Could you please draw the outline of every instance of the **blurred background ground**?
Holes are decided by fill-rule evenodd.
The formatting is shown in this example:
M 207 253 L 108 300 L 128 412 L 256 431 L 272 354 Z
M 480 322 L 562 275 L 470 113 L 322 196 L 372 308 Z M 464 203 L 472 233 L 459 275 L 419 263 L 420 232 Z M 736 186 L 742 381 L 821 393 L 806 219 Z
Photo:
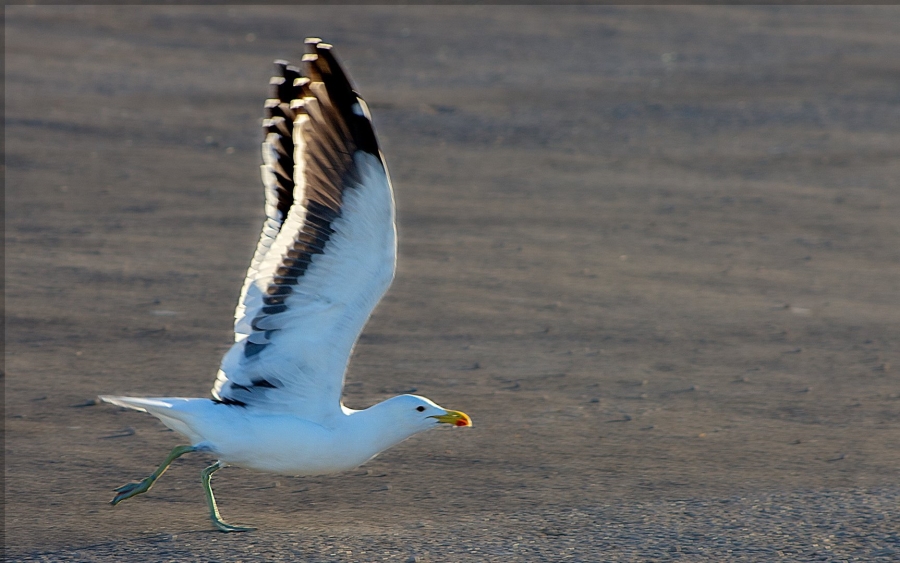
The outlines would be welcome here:
M 9 560 L 397 561 L 528 560 L 895 560 L 900 557 L 898 468 L 900 464 L 900 189 L 900 88 L 900 10 L 896 7 L 6 7 L 6 541 Z M 111 509 L 111 488 L 148 473 L 179 440 L 152 418 L 106 406 L 83 406 L 100 393 L 207 396 L 221 355 L 230 343 L 232 310 L 263 216 L 258 175 L 261 107 L 274 58 L 298 59 L 310 34 L 334 43 L 373 112 L 396 187 L 400 238 L 399 275 L 358 344 L 346 386 L 346 404 L 358 408 L 410 389 L 474 416 L 474 429 L 419 435 L 349 475 L 316 479 L 284 478 L 233 468 L 217 474 L 216 487 L 225 519 L 260 526 L 257 533 L 228 536 L 210 531 L 197 474 L 210 459 L 182 459 L 149 494 Z

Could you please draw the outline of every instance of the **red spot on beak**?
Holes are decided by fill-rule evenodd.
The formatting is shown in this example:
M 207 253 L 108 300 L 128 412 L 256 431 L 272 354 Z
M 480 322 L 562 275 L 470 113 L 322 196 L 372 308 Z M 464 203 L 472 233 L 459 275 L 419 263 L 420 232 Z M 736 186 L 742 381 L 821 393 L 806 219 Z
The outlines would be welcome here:
M 457 427 L 461 427 L 466 426 L 468 425 L 467 421 L 463 419 L 459 419 L 461 420 L 457 420 L 455 424 Z

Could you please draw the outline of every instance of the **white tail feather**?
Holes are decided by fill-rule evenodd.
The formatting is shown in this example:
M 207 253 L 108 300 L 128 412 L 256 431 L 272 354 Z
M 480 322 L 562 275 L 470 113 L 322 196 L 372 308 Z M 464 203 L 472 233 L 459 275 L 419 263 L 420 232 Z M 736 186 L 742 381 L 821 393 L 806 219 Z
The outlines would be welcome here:
M 157 418 L 169 428 L 190 439 L 194 446 L 204 439 L 190 426 L 190 420 L 194 414 L 188 409 L 183 409 L 188 403 L 208 400 L 202 399 L 176 398 L 144 398 L 117 396 L 99 396 L 100 400 L 119 406 L 149 413 Z

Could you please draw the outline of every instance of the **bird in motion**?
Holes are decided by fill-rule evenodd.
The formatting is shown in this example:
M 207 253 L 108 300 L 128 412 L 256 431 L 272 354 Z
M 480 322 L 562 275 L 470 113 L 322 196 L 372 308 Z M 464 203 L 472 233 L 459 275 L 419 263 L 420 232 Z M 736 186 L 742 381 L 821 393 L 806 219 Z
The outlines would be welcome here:
M 334 55 L 332 47 L 318 39 L 307 39 L 301 68 L 276 60 L 277 74 L 270 80 L 274 96 L 265 103 L 262 179 L 265 190 L 265 223 L 235 310 L 235 343 L 224 356 L 212 391 L 213 398 L 147 398 L 100 396 L 105 402 L 150 413 L 191 443 L 175 447 L 151 476 L 116 489 L 113 505 L 149 490 L 173 461 L 188 452 L 206 452 L 218 460 L 202 471 L 202 483 L 212 522 L 220 531 L 235 532 L 255 529 L 226 523 L 220 516 L 210 484 L 212 473 L 228 465 L 288 475 L 324 475 L 352 469 L 414 434 L 440 426 L 472 426 L 471 418 L 462 412 L 445 409 L 424 397 L 401 394 L 363 410 L 348 409 L 341 402 L 344 375 L 353 346 L 367 320 L 393 278 L 396 259 L 396 234 L 392 188 L 367 107 Z

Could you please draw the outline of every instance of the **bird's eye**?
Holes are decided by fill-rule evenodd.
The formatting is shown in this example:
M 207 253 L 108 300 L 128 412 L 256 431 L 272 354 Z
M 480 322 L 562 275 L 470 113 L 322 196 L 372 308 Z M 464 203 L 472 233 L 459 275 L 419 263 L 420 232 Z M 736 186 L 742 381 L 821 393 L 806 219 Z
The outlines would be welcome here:
M 423 406 L 419 406 L 415 409 L 419 412 L 423 412 L 425 411 L 425 407 Z

